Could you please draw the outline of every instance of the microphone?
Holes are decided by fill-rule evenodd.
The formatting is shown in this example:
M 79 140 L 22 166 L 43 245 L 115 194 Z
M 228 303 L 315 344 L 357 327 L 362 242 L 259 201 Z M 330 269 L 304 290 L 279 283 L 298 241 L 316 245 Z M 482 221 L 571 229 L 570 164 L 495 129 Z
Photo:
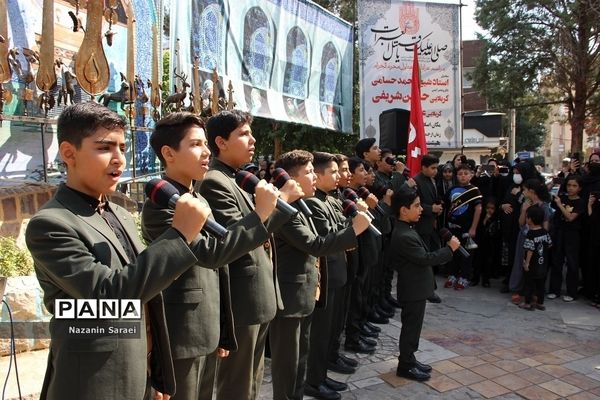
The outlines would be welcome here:
M 274 185 L 279 189 L 283 187 L 287 181 L 291 179 L 288 173 L 282 168 L 276 168 L 273 172 L 272 177 L 274 181 Z M 304 215 L 310 217 L 314 214 L 312 212 L 302 198 L 299 198 L 296 202 Z
M 444 242 L 448 242 L 451 238 L 454 235 L 446 228 L 440 228 L 439 233 L 441 238 Z M 463 257 L 467 258 L 470 257 L 470 253 L 461 245 L 459 245 L 458 249 Z
M 369 190 L 365 187 L 361 187 L 357 189 L 357 195 L 361 198 L 366 202 L 366 200 L 369 196 L 371 194 Z M 381 208 L 378 203 L 375 208 L 380 214 L 385 215 L 387 215 L 386 214 L 382 208 Z
M 145 194 L 152 202 L 160 207 L 166 207 L 174 209 L 176 204 L 180 197 L 178 190 L 173 185 L 167 181 L 159 178 L 155 178 L 146 183 L 145 188 Z M 203 227 L 203 229 L 218 238 L 220 242 L 224 241 L 229 232 L 227 229 L 214 220 L 207 219 Z
M 355 203 L 357 203 L 359 199 L 358 196 L 355 191 L 350 188 L 345 188 L 342 193 L 343 197 Z M 367 210 L 365 213 L 372 219 L 374 219 L 374 217 L 371 212 Z
M 248 193 L 254 194 L 257 183 L 258 185 L 259 179 L 255 175 L 247 171 L 240 170 L 236 174 L 235 180 L 239 187 Z M 277 201 L 276 208 L 280 211 L 290 216 L 296 215 L 298 211 L 280 198 L 278 198 Z
M 343 214 L 347 217 L 351 217 L 351 218 L 355 217 L 358 213 L 358 209 L 355 204 L 352 200 L 346 199 L 348 200 L 344 200 L 343 205 Z M 374 226 L 370 223 L 368 229 L 375 235 L 379 237 L 382 235 L 380 231 Z

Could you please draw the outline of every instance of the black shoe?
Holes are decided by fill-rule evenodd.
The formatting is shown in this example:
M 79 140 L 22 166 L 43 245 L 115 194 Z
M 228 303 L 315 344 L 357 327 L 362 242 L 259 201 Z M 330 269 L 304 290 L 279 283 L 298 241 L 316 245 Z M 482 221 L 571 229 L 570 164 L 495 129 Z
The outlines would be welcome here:
M 473 287 L 478 285 L 479 284 L 479 280 L 473 280 L 469 282 L 469 286 Z
M 374 311 L 369 314 L 368 318 L 367 318 L 369 322 L 379 324 L 387 324 L 389 323 L 389 319 L 377 313 L 377 312 Z
M 489 281 L 485 281 L 482 283 L 482 287 L 486 288 L 490 288 L 490 286 L 491 286 Z
M 377 345 L 377 341 L 366 337 L 363 337 L 361 334 L 359 337 L 359 340 L 367 345 L 375 347 Z
M 375 347 L 367 344 L 359 340 L 360 341 L 352 342 L 346 342 L 344 346 L 345 350 L 363 354 L 371 354 L 375 352 Z
M 382 310 L 393 315 L 395 312 L 395 308 L 385 299 L 381 299 L 378 305 Z
M 345 383 L 337 381 L 326 376 L 325 381 L 325 385 L 331 389 L 336 391 L 338 392 L 348 390 L 348 385 Z
M 400 305 L 397 300 L 390 296 L 391 297 L 386 298 L 386 300 L 389 304 L 395 308 L 400 308 Z
M 360 330 L 360 336 L 368 338 L 377 338 L 379 337 L 379 333 L 372 331 L 367 328 L 363 326 Z
M 430 365 L 421 363 L 419 361 L 415 361 L 415 366 L 421 371 L 426 373 L 430 373 L 432 371 L 432 367 Z
M 429 373 L 424 372 L 420 370 L 416 366 L 409 369 L 402 368 L 398 367 L 396 373 L 397 376 L 406 378 L 417 381 L 425 381 L 431 378 Z M 306 394 L 306 388 L 305 391 Z
M 509 290 L 508 285 L 503 285 L 500 290 L 500 293 L 509 293 Z
M 428 299 L 427 297 L 427 301 L 431 302 L 429 303 L 434 303 L 438 304 L 442 302 L 442 300 L 437 293 L 434 292 Z
M 365 322 L 364 325 L 364 326 L 373 331 L 379 333 L 381 332 L 381 328 L 369 322 Z
M 340 354 L 339 357 L 340 358 L 348 365 L 352 367 L 358 367 L 358 361 L 352 358 Z
M 391 318 L 394 316 L 394 312 L 389 312 L 385 310 L 378 305 L 375 305 L 373 308 L 379 315 L 385 318 Z
M 328 370 L 339 373 L 344 374 L 352 374 L 357 371 L 356 370 L 355 368 L 348 364 L 340 357 L 338 357 L 338 359 L 334 362 L 328 362 L 327 367 Z
M 317 387 L 311 386 L 313 385 L 306 384 L 304 388 L 304 395 L 313 397 L 317 399 L 328 400 L 337 400 L 341 399 L 341 395 L 337 392 L 331 389 L 323 383 Z

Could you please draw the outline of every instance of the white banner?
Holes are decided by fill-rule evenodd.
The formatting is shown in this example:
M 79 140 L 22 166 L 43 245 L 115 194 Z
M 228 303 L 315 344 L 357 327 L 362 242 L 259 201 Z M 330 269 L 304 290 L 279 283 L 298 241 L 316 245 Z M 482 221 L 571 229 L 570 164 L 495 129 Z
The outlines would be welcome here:
M 418 49 L 421 78 L 421 98 L 428 149 L 441 149 L 458 148 L 462 147 L 460 105 L 460 41 L 459 6 L 455 4 L 409 2 L 397 0 L 359 0 L 359 25 L 361 104 L 361 137 L 371 137 L 380 138 L 379 119 L 381 113 L 393 109 L 410 110 L 410 90 L 414 45 Z
M 233 97 L 237 108 L 262 117 L 301 123 L 344 132 L 352 132 L 352 83 L 353 31 L 351 25 L 308 0 L 250 0 L 240 1 L 218 0 L 179 0 L 171 3 L 171 45 L 174 49 L 178 41 L 179 54 L 173 56 L 173 66 L 191 78 L 194 57 L 199 56 L 202 99 L 208 99 L 208 92 L 212 90 L 211 75 L 214 68 L 219 74 L 223 97 L 231 80 L 233 87 Z

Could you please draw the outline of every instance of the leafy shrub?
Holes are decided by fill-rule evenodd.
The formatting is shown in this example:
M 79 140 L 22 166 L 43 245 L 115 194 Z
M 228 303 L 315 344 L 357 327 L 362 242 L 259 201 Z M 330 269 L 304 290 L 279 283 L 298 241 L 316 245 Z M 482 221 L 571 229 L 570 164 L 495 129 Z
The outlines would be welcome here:
M 34 272 L 33 265 L 33 261 L 28 251 L 20 248 L 17 245 L 15 239 L 8 237 L 2 237 L 0 240 L 0 276 L 4 276 L 8 277 L 30 275 Z

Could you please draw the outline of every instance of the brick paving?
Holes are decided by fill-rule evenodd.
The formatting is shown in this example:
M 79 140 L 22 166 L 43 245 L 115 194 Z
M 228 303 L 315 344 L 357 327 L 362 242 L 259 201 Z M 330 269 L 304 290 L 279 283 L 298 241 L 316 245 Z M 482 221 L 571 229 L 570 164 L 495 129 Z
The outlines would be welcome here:
M 499 293 L 497 287 L 488 288 L 474 287 L 460 292 L 442 287 L 440 278 L 438 293 L 444 300 L 442 304 L 428 304 L 418 359 L 433 366 L 432 378 L 423 384 L 395 376 L 398 337 L 400 330 L 399 311 L 388 325 L 383 325 L 376 354 L 370 355 L 347 354 L 360 360 L 360 367 L 354 375 L 328 374 L 334 379 L 348 383 L 350 390 L 342 393 L 342 399 L 386 400 L 407 399 L 510 399 L 549 400 L 558 399 L 577 400 L 600 399 L 600 311 L 590 306 L 583 300 L 567 303 L 559 299 L 546 302 L 547 311 L 524 311 L 512 304 L 508 295 Z M 266 400 L 272 398 L 268 363 L 260 398 Z
M 589 306 L 584 300 L 566 303 L 559 299 L 546 302 L 547 311 L 524 311 L 512 304 L 509 296 L 498 292 L 498 281 L 493 281 L 493 288 L 474 287 L 463 291 L 442 288 L 441 278 L 438 283 L 442 304 L 428 304 L 418 359 L 433 366 L 432 377 L 427 383 L 419 383 L 395 376 L 397 345 L 400 330 L 399 311 L 388 325 L 383 325 L 376 352 L 372 355 L 347 354 L 360 360 L 360 367 L 354 375 L 328 374 L 334 379 L 348 383 L 350 390 L 342 393 L 342 399 L 381 400 L 415 399 L 420 400 L 450 399 L 551 400 L 557 399 L 578 400 L 600 400 L 600 311 Z M 18 355 L 22 392 L 27 399 L 37 399 L 46 365 L 46 350 Z M 272 399 L 269 363 L 267 359 L 265 380 L 260 393 L 260 400 Z M 15 399 L 16 393 L 13 367 L 6 398 Z M 0 374 L 4 377 L 8 367 L 7 356 L 0 359 Z

